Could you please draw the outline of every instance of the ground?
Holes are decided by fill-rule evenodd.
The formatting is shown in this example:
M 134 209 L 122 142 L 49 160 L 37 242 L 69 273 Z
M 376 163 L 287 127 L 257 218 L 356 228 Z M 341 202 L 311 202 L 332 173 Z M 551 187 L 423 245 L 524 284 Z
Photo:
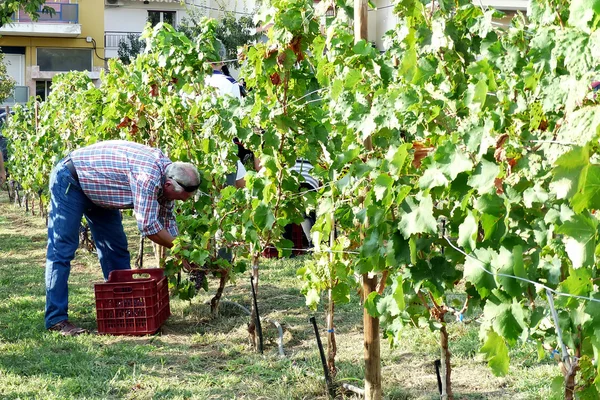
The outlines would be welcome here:
M 65 337 L 46 331 L 43 324 L 44 294 L 45 221 L 8 202 L 6 192 L 0 190 L 0 399 L 327 399 L 318 350 L 309 317 L 315 315 L 325 343 L 324 310 L 311 311 L 305 305 L 296 271 L 307 259 L 262 260 L 258 303 L 262 316 L 279 321 L 283 327 L 285 357 L 279 357 L 277 349 L 277 332 L 272 325 L 262 324 L 265 331 L 265 353 L 261 355 L 254 352 L 248 341 L 247 329 L 248 317 L 236 307 L 224 306 L 220 317 L 212 320 L 207 303 L 219 282 L 213 279 L 209 291 L 187 302 L 171 298 L 172 315 L 158 334 L 144 337 L 89 335 L 77 337 Z M 478 352 L 479 345 L 477 324 L 465 325 L 457 322 L 449 325 L 453 368 L 452 379 L 455 399 L 551 399 L 550 381 L 561 372 L 551 360 L 538 361 L 534 344 L 526 344 L 511 350 L 512 363 L 507 377 L 494 377 Z M 381 347 L 384 398 L 389 399 L 438 399 L 434 362 L 439 353 L 437 333 L 416 329 L 406 329 L 397 348 L 391 348 L 383 338 Z M 337 306 L 335 316 L 338 347 L 337 364 L 339 372 L 335 380 L 362 387 L 362 310 L 355 296 L 351 304 Z M 95 255 L 80 249 L 73 265 L 70 281 L 70 320 L 91 330 L 96 329 L 93 283 L 101 282 L 101 272 Z M 242 275 L 225 289 L 224 298 L 248 307 L 251 299 L 248 276 Z M 125 217 L 125 223 L 134 260 L 137 254 L 138 235 L 132 217 Z M 157 265 L 148 244 L 144 251 L 145 268 Z

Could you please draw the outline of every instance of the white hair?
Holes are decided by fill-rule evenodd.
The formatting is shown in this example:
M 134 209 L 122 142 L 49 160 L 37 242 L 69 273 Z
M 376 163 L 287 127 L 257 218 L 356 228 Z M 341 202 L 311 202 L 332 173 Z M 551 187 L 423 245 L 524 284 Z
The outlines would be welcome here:
M 188 186 L 196 186 L 200 184 L 200 176 L 196 166 L 190 163 L 182 162 L 174 162 L 166 167 L 165 174 L 166 179 L 171 180 L 174 185 L 174 190 L 179 193 L 185 190 L 181 185 Z

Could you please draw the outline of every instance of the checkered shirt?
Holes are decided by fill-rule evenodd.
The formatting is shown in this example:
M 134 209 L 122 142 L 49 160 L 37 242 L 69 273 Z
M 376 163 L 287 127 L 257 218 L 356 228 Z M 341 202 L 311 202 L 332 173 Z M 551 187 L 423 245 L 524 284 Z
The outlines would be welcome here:
M 160 150 L 135 143 L 124 141 L 116 140 L 102 142 L 73 151 L 70 156 L 76 170 L 82 190 L 93 203 L 101 207 L 117 209 L 133 209 L 140 232 L 146 236 L 155 234 L 164 228 L 173 236 L 177 236 L 178 232 L 173 212 L 174 202 L 161 198 L 163 179 L 166 167 L 172 163 Z

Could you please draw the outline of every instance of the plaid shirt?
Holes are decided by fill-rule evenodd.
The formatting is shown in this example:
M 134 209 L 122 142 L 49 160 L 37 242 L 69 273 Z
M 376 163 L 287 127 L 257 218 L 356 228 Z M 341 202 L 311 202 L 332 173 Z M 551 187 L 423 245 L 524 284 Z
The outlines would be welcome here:
M 174 202 L 161 198 L 163 179 L 166 167 L 172 163 L 160 150 L 131 142 L 115 140 L 102 142 L 73 151 L 70 156 L 78 175 L 80 185 L 83 191 L 92 202 L 100 207 L 122 209 L 133 209 L 140 232 L 146 236 L 155 234 L 164 228 L 173 236 L 177 236 L 178 232 L 173 212 Z

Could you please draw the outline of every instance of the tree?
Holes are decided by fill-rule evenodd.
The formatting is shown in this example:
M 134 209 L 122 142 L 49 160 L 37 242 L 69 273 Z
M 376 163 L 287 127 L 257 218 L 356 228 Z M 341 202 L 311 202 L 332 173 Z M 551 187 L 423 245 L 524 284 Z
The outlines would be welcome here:
M 119 41 L 118 55 L 119 59 L 126 65 L 130 63 L 132 59 L 133 59 L 144 50 L 145 46 L 144 41 L 140 39 L 138 34 L 132 33 L 127 34 L 127 39 L 123 39 Z
M 239 48 L 254 42 L 259 38 L 260 34 L 254 32 L 256 27 L 250 16 L 243 16 L 238 19 L 233 12 L 229 12 L 225 11 L 223 18 L 219 21 L 215 32 L 216 38 L 222 42 L 226 50 L 226 59 L 236 60 L 231 63 L 238 69 L 240 65 L 237 60 Z M 181 25 L 176 29 L 185 34 L 188 38 L 193 39 L 198 36 L 200 29 L 201 13 L 196 9 L 188 10 L 188 17 L 183 19 Z
M 22 8 L 33 20 L 37 20 L 39 17 L 39 12 L 46 13 L 52 15 L 56 12 L 52 7 L 44 6 L 45 0 L 5 0 L 0 3 L 0 27 L 10 23 L 12 20 L 11 16 Z
M 7 74 L 7 70 L 6 65 L 4 62 L 4 53 L 0 53 L 0 102 L 2 102 L 10 96 L 13 92 L 15 84 L 15 80 Z

